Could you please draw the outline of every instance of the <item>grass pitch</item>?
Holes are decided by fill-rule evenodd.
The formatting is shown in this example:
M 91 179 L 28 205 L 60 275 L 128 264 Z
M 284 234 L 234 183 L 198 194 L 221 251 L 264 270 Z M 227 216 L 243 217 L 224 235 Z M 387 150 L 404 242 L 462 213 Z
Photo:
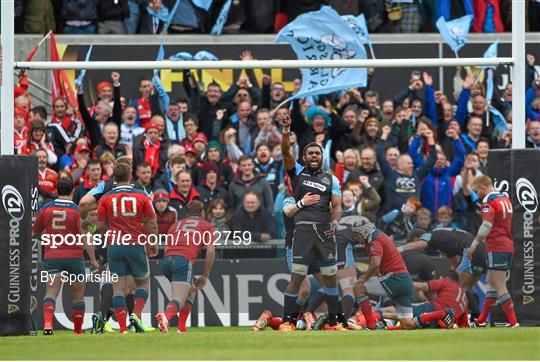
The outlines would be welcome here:
M 257 334 L 244 327 L 205 327 L 201 328 L 188 328 L 188 335 L 178 335 L 175 328 L 167 336 L 157 332 L 145 334 L 131 333 L 127 335 L 110 334 L 74 336 L 70 331 L 57 331 L 54 336 L 16 337 L 0 337 L 0 360 L 26 360 L 45 359 L 68 360 L 126 360 L 201 359 L 299 360 L 303 359 L 362 360 L 368 359 L 445 360 L 459 359 L 476 360 L 540 360 L 540 328 L 497 328 L 438 330 L 390 331 L 322 332 L 317 331 L 285 333 L 278 332 L 268 329 Z

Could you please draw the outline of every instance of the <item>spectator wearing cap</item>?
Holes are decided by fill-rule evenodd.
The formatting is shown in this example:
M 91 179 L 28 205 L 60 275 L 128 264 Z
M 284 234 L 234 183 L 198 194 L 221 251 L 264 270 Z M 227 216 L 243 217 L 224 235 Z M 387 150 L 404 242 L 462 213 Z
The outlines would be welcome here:
M 169 195 L 170 201 L 170 206 L 176 211 L 177 215 L 177 219 L 181 219 L 187 216 L 187 212 L 186 207 L 189 202 L 195 200 L 199 200 L 199 193 L 193 185 L 193 181 L 191 173 L 188 171 L 180 171 L 176 176 L 176 183 L 177 187 L 172 190 Z
M 86 179 L 88 178 L 87 166 L 89 159 L 90 153 L 90 149 L 86 143 L 81 143 L 74 146 L 72 161 L 70 165 L 63 168 L 69 171 L 73 179 L 75 187 L 76 187 Z M 101 178 L 101 171 L 100 176 Z
M 154 184 L 156 189 L 160 188 L 168 191 L 166 192 L 171 192 L 173 188 L 176 188 L 176 175 L 181 171 L 186 171 L 186 162 L 184 156 L 178 155 L 180 154 L 176 154 L 171 156 L 165 168 L 165 172 L 156 180 Z
M 270 147 L 267 143 L 262 143 L 257 146 L 255 150 L 255 156 L 254 160 L 255 167 L 254 171 L 258 174 L 265 178 L 266 181 L 270 186 L 273 195 L 277 195 L 278 191 L 278 187 L 281 182 L 281 176 L 283 172 L 282 167 L 282 161 L 274 160 L 272 156 Z
M 197 179 L 197 174 L 198 156 L 196 150 L 189 144 L 188 143 L 185 147 L 185 154 L 184 156 L 185 160 L 186 170 L 190 172 L 192 175 L 193 179 Z
M 74 201 L 77 205 L 84 196 L 101 181 L 102 171 L 101 165 L 99 160 L 90 160 L 86 166 L 86 176 L 81 184 L 75 189 L 73 199 L 73 203 Z
M 109 105 L 112 110 L 113 104 L 113 86 L 110 82 L 106 81 L 102 81 L 97 84 L 96 88 L 98 97 L 98 101 L 92 106 L 88 110 L 89 114 L 94 116 L 94 112 L 99 102 L 101 101 Z
M 22 149 L 27 142 L 28 136 L 28 130 L 27 125 L 28 113 L 24 108 L 20 107 L 14 107 L 14 146 L 16 154 L 20 154 Z
M 154 187 L 152 179 L 152 169 L 151 165 L 145 162 L 137 163 L 135 174 L 136 172 L 136 176 L 135 187 L 142 190 L 143 189 L 149 193 L 153 191 Z
M 154 193 L 154 197 L 153 202 L 156 213 L 157 218 L 158 230 L 159 234 L 167 234 L 169 229 L 175 222 L 177 220 L 175 209 L 169 206 L 169 196 L 168 192 L 164 189 L 157 189 Z
M 217 140 L 211 140 L 206 147 L 203 159 L 203 163 L 212 162 L 217 164 L 219 172 L 219 181 L 220 185 L 227 189 L 234 176 L 233 170 L 230 164 L 229 160 L 224 154 L 222 145 Z M 198 170 L 197 180 L 201 180 L 204 179 L 204 175 L 202 174 L 202 170 Z
M 47 139 L 47 136 L 45 132 L 45 125 L 40 121 L 34 121 L 29 132 L 26 144 L 21 148 L 21 155 L 30 155 L 34 154 L 36 150 L 42 148 L 47 152 L 48 158 L 48 164 L 52 166 L 56 164 L 58 159 L 53 146 Z
M 229 186 L 229 191 L 228 195 L 229 203 L 228 203 L 233 211 L 240 207 L 245 193 L 249 192 L 253 192 L 260 196 L 262 200 L 261 205 L 268 210 L 273 210 L 273 195 L 270 186 L 263 176 L 254 173 L 255 166 L 253 160 L 248 155 L 243 155 L 239 160 L 239 173 L 233 180 Z
M 159 125 L 153 121 L 146 124 L 144 136 L 135 138 L 133 149 L 133 165 L 135 169 L 139 163 L 146 162 L 151 166 L 151 177 L 155 180 L 161 177 L 161 176 L 165 171 L 165 166 L 167 162 L 167 142 L 160 140 L 159 129 Z M 156 115 L 151 119 L 163 121 L 162 116 Z
M 202 159 L 204 155 L 205 149 L 208 143 L 208 140 L 205 134 L 201 132 L 197 132 L 193 137 L 191 141 L 193 147 L 197 153 L 197 157 L 200 161 Z
M 59 168 L 62 169 L 67 168 L 65 169 L 70 169 L 73 164 L 78 161 L 75 158 L 75 153 L 77 146 L 82 145 L 86 146 L 91 154 L 91 150 L 88 143 L 87 139 L 83 137 L 80 137 L 68 146 L 67 153 L 63 155 L 60 159 L 59 164 Z
M 381 128 L 379 120 L 373 117 L 370 117 L 364 122 L 362 127 L 361 144 L 364 146 L 375 148 L 380 137 L 381 133 Z M 387 142 L 388 145 L 395 146 L 395 140 L 390 136 Z
M 205 175 L 203 179 L 200 179 L 199 186 L 196 188 L 200 195 L 199 198 L 200 201 L 204 202 L 206 208 L 209 206 L 210 202 L 216 199 L 226 199 L 227 195 L 227 190 L 221 186 L 220 182 L 219 171 L 218 165 L 214 162 L 207 162 L 202 165 L 202 170 Z
M 326 143 L 329 139 L 337 139 L 340 137 L 341 133 L 334 132 L 338 129 L 334 125 L 336 124 L 335 119 L 339 116 L 328 108 L 323 109 L 322 107 L 312 106 L 305 111 L 305 117 L 302 113 L 300 104 L 296 99 L 293 103 L 293 109 L 291 113 L 292 122 L 291 129 L 296 134 L 300 151 L 301 153 L 303 149 L 309 143 L 317 141 L 324 147 Z
M 261 206 L 261 201 L 259 195 L 255 192 L 251 191 L 244 194 L 239 208 L 233 213 L 232 226 L 232 230 L 242 232 L 247 232 L 251 233 L 252 240 L 257 242 L 264 243 L 276 237 L 276 230 L 274 218 L 273 217 L 269 210 Z

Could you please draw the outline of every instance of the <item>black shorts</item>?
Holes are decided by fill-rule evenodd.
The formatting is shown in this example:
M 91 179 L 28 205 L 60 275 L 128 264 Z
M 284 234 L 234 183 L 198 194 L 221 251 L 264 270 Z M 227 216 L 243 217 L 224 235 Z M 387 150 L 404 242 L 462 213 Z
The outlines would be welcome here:
M 337 252 L 335 238 L 332 236 L 327 238 L 324 234 L 329 228 L 329 226 L 323 226 L 314 223 L 312 224 L 297 224 L 295 227 L 293 242 L 293 263 L 297 264 L 308 265 L 312 264 L 314 262 L 320 265 L 329 266 L 335 264 Z

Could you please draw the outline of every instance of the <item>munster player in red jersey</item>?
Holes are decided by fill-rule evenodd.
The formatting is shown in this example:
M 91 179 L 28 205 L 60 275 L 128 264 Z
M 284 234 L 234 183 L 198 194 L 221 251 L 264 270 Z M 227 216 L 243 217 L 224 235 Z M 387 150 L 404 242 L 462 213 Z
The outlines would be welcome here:
M 202 289 L 205 285 L 210 274 L 215 258 L 215 235 L 213 226 L 204 219 L 204 203 L 195 200 L 188 203 L 187 208 L 187 217 L 178 221 L 169 228 L 167 243 L 162 265 L 164 274 L 171 283 L 172 297 L 166 306 L 164 313 L 157 313 L 156 318 L 161 332 L 166 333 L 171 319 L 181 311 L 178 324 L 178 332 L 185 333 L 185 320 L 189 314 L 190 307 L 184 308 L 187 299 L 192 289 L 192 270 L 195 260 L 202 249 L 206 248 L 205 264 L 202 275 L 196 279 L 193 284 L 196 290 Z
M 377 325 L 372 309 L 368 294 L 390 298 L 394 303 L 396 313 L 402 329 L 416 329 L 413 319 L 412 299 L 413 295 L 413 282 L 399 251 L 386 234 L 376 228 L 374 224 L 365 217 L 358 216 L 348 222 L 352 230 L 352 236 L 355 240 L 364 244 L 367 254 L 370 259 L 367 271 L 356 281 L 354 288 L 356 303 L 360 305 L 360 309 L 366 320 L 367 329 L 376 329 Z M 453 323 L 453 311 L 450 310 L 443 316 Z
M 417 328 L 435 328 L 439 327 L 447 328 L 451 327 L 453 323 L 446 325 L 444 320 L 449 309 L 454 310 L 454 318 L 457 325 L 461 328 L 465 328 L 469 327 L 468 318 L 468 306 L 466 294 L 466 290 L 459 284 L 459 277 L 457 272 L 453 270 L 448 270 L 440 274 L 441 278 L 424 282 L 413 282 L 415 290 L 421 291 L 428 295 L 432 294 L 432 300 L 427 302 L 420 303 L 413 305 L 414 322 Z M 387 307 L 381 309 L 384 319 L 397 319 L 394 307 Z M 400 328 L 389 328 L 387 329 L 402 329 Z
M 43 269 L 47 272 L 46 291 L 43 301 L 44 335 L 52 335 L 56 299 L 62 286 L 62 280 L 65 273 L 78 276 L 75 280 L 79 280 L 79 275 L 85 275 L 83 251 L 85 248 L 90 258 L 92 269 L 98 269 L 98 264 L 95 258 L 93 246 L 88 243 L 83 245 L 77 241 L 81 231 L 78 206 L 72 202 L 73 184 L 71 177 L 61 177 L 57 184 L 58 195 L 57 199 L 44 205 L 38 213 L 33 226 L 33 234 L 37 237 L 42 236 L 44 249 L 43 260 Z M 84 293 L 85 283 L 77 281 L 70 284 L 70 290 L 72 298 L 72 316 L 75 334 L 81 334 L 85 310 Z M 50 242 L 54 241 L 54 245 Z
M 507 271 L 511 270 L 514 247 L 512 236 L 512 205 L 510 199 L 504 194 L 499 193 L 494 189 L 492 179 L 488 176 L 482 175 L 474 179 L 472 188 L 483 200 L 481 213 L 483 221 L 473 242 L 468 250 L 469 256 L 473 254 L 479 243 L 485 242 L 486 246 L 487 282 L 486 295 L 482 311 L 476 322 L 480 326 L 484 325 L 495 303 L 501 305 L 511 327 L 519 326 L 515 314 L 513 302 L 506 285 L 506 277 Z
M 149 267 L 148 258 L 157 255 L 157 243 L 152 244 L 147 243 L 149 235 L 155 235 L 157 240 L 158 229 L 156 219 L 156 215 L 151 202 L 146 193 L 130 185 L 132 170 L 129 165 L 123 163 L 116 165 L 113 175 L 117 185 L 100 199 L 98 209 L 97 224 L 99 232 L 105 235 L 115 235 L 114 240 L 108 242 L 107 256 L 110 272 L 118 277 L 116 281 L 113 280 L 113 306 L 120 328 L 120 333 L 127 333 L 126 321 L 127 313 L 127 307 L 125 297 L 128 288 L 127 275 L 132 274 L 137 288 L 134 294 L 134 307 L 133 312 L 129 317 L 130 322 L 135 326 L 137 332 L 144 332 L 144 327 L 140 319 L 141 313 L 149 294 Z

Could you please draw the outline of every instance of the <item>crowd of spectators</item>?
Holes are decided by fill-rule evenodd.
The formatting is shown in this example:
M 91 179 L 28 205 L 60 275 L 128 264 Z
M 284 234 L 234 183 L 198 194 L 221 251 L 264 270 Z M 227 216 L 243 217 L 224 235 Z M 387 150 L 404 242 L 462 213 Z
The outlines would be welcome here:
M 363 12 L 370 33 L 403 33 L 436 32 L 435 22 L 441 15 L 447 20 L 458 18 L 467 14 L 475 15 L 471 32 L 496 32 L 511 31 L 511 0 L 293 0 L 233 0 L 223 30 L 223 34 L 250 33 L 277 33 L 282 27 L 302 13 L 317 10 L 323 5 L 329 5 L 342 15 L 357 15 Z M 221 11 L 227 0 L 15 0 L 16 31 L 20 33 L 35 33 L 46 34 L 50 29 L 57 33 L 76 34 L 112 34 L 209 33 L 219 16 Z M 540 2 L 536 0 L 527 0 L 527 31 L 540 31 Z M 204 9 L 201 4 L 209 6 L 208 10 Z
M 413 72 L 408 83 L 390 99 L 381 99 L 371 84 L 371 72 L 367 87 L 294 100 L 291 104 L 275 110 L 276 105 L 288 97 L 282 84 L 265 75 L 260 86 L 250 70 L 243 72 L 228 90 L 214 82 L 207 84 L 203 93 L 189 71 L 184 71 L 183 86 L 189 98 L 175 99 L 173 93 L 168 109 L 164 109 L 164 98 L 150 78 L 140 80 L 138 99 L 122 101 L 121 75 L 117 71 L 97 85 L 98 101 L 93 103 L 78 89 L 78 110 L 61 98 L 54 99 L 51 116 L 42 106 L 32 107 L 27 91 L 27 76 L 23 74 L 16 88 L 14 123 L 16 154 L 37 156 L 41 204 L 55 198 L 58 177 L 71 176 L 77 185 L 73 199 L 76 203 L 99 182 L 110 178 L 117 158 L 124 156 L 132 158 L 134 183 L 152 195 L 162 233 L 176 220 L 185 216 L 187 203 L 196 199 L 205 202 L 207 219 L 219 230 L 251 231 L 254 241 L 262 243 L 285 236 L 280 205 L 288 193 L 280 146 L 282 118 L 290 113 L 292 150 L 299 162 L 302 148 L 310 142 L 318 142 L 325 150 L 325 168 L 339 179 L 343 192 L 343 215 L 375 214 L 380 227 L 398 244 L 404 241 L 408 232 L 416 228 L 458 227 L 475 233 L 480 221 L 479 206 L 481 201 L 471 188 L 473 178 L 486 172 L 489 149 L 511 147 L 512 103 L 512 84 L 508 83 L 503 91 L 495 90 L 492 103 L 507 118 L 508 130 L 499 132 L 488 115 L 483 77 L 467 68 L 456 70 L 454 95 L 439 92 L 428 72 Z M 535 60 L 529 53 L 528 58 L 527 101 L 527 147 L 540 148 L 540 77 L 534 68 Z M 242 59 L 252 59 L 251 52 L 242 52 Z M 294 82 L 296 92 L 302 84 L 297 78 Z

